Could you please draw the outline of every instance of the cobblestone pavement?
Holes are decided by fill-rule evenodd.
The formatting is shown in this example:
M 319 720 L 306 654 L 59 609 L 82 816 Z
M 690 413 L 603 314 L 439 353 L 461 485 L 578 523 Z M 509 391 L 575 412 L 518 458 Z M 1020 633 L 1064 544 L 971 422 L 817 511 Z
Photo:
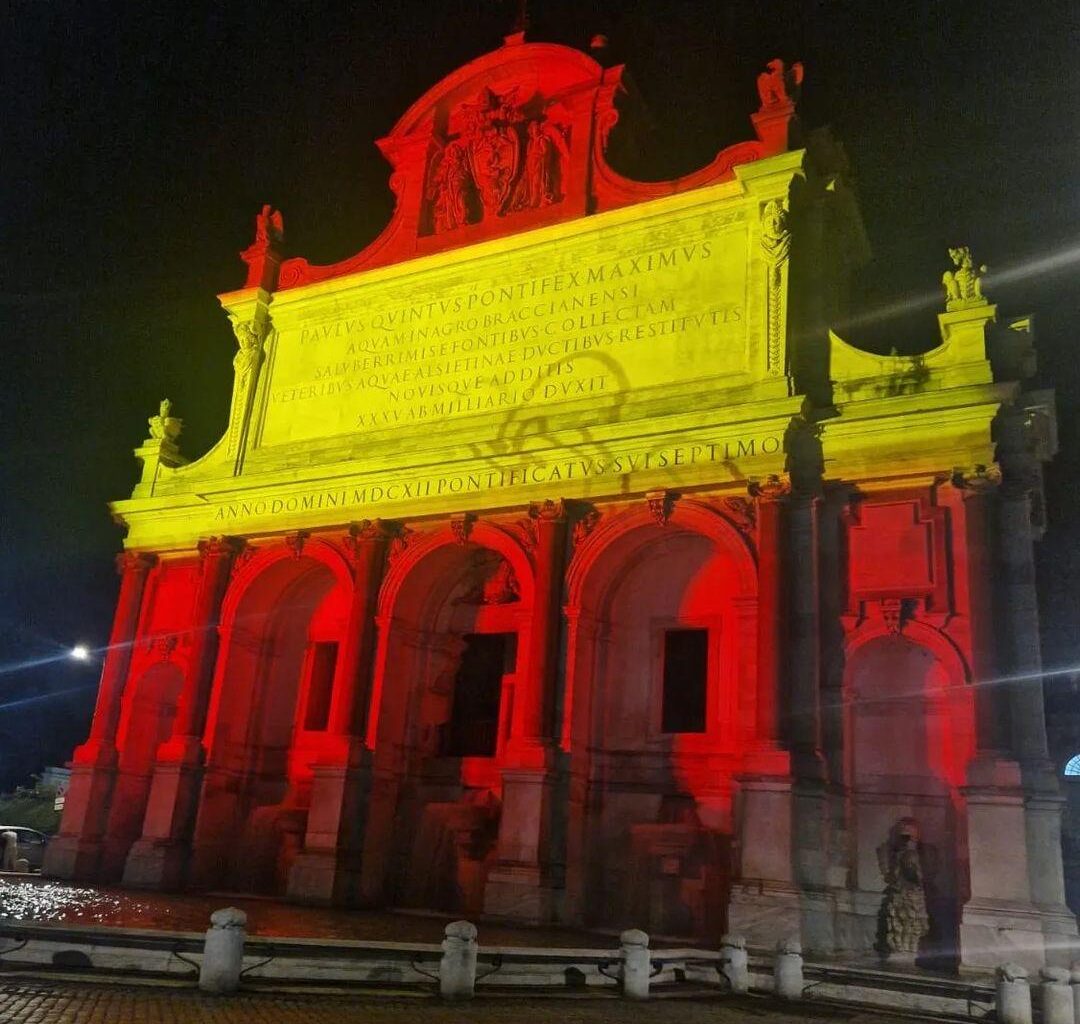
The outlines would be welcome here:
M 191 990 L 111 985 L 29 981 L 0 978 L 0 1024 L 362 1024 L 520 1024 L 524 1021 L 539 1024 L 738 1024 L 757 1020 L 765 1024 L 829 1024 L 843 1020 L 851 1024 L 887 1024 L 901 1020 L 870 1011 L 810 1009 L 800 1012 L 784 1011 L 763 1001 L 735 1002 L 719 998 L 653 1000 L 646 1004 L 631 1004 L 613 997 L 559 998 L 506 998 L 484 997 L 465 1005 L 447 1005 L 423 998 L 256 993 L 225 997 L 208 997 Z

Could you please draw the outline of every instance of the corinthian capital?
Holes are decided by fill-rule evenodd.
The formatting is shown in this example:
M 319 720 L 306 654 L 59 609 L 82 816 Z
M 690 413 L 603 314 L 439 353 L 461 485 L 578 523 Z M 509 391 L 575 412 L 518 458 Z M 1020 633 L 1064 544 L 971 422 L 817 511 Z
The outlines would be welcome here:
M 118 574 L 146 572 L 157 563 L 157 555 L 147 552 L 123 551 L 116 556 L 115 561 L 116 570 Z
M 754 498 L 766 501 L 775 501 L 788 495 L 791 490 L 790 479 L 785 475 L 771 474 L 764 478 L 750 478 L 747 483 L 747 489 L 750 496 Z
M 986 465 L 979 464 L 973 467 L 958 467 L 954 468 L 951 478 L 952 485 L 963 492 L 967 496 L 977 496 L 989 493 L 997 489 L 1002 481 L 1002 474 L 1000 469 L 996 464 Z

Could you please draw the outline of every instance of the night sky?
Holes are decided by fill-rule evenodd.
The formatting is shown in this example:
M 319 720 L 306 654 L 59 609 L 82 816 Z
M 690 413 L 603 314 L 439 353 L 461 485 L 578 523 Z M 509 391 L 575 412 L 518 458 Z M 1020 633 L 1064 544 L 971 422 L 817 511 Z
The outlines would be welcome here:
M 387 166 L 373 145 L 417 97 L 461 64 L 496 47 L 513 23 L 517 3 L 469 0 L 416 3 L 185 3 L 10 0 L 2 36 L 5 113 L 0 175 L 0 342 L 4 354 L 0 422 L 0 704 L 69 691 L 0 710 L 0 788 L 65 758 L 86 733 L 98 669 L 59 661 L 13 672 L 13 666 L 77 642 L 106 643 L 117 586 L 111 559 L 122 543 L 105 502 L 129 495 L 138 473 L 132 453 L 163 396 L 186 422 L 181 448 L 190 458 L 202 453 L 224 431 L 235 342 L 215 295 L 241 286 L 244 275 L 237 253 L 251 241 L 255 211 L 267 201 L 284 211 L 287 253 L 325 264 L 355 253 L 377 234 L 391 213 Z M 939 2 L 707 3 L 532 0 L 529 39 L 586 47 L 593 32 L 609 34 L 611 60 L 624 62 L 647 105 L 650 130 L 625 174 L 658 179 L 704 165 L 721 147 L 752 136 L 748 116 L 757 106 L 755 76 L 774 55 L 806 63 L 802 116 L 807 126 L 830 124 L 847 147 L 875 258 L 856 280 L 857 322 L 838 328 L 850 341 L 882 351 L 924 349 L 934 342 L 947 246 L 967 243 L 992 270 L 985 289 L 1004 314 L 1034 313 L 1042 383 L 1058 388 L 1062 452 L 1046 478 L 1052 526 L 1039 550 L 1046 664 L 1080 662 L 1080 512 L 1076 482 L 1080 458 L 1080 260 L 1068 254 L 1080 245 L 1080 3 Z

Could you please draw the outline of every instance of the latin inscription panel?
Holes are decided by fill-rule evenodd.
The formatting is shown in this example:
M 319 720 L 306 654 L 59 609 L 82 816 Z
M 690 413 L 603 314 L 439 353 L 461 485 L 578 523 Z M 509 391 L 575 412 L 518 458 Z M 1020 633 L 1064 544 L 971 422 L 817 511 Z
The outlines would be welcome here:
M 381 429 L 418 433 L 464 417 L 479 416 L 478 428 L 527 431 L 532 419 L 542 431 L 545 418 L 558 406 L 576 402 L 602 403 L 636 389 L 742 373 L 748 369 L 747 232 L 744 212 L 728 202 L 523 245 L 514 251 L 470 257 L 464 252 L 431 269 L 361 278 L 350 291 L 271 308 L 277 334 L 259 444 L 271 445 Z

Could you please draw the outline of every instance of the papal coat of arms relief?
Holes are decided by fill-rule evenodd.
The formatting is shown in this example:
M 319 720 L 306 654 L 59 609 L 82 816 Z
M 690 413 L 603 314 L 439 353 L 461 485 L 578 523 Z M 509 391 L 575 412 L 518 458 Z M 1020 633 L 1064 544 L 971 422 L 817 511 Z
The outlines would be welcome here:
M 462 104 L 455 113 L 456 131 L 451 132 L 430 160 L 427 179 L 428 231 L 439 234 L 492 217 L 548 206 L 561 200 L 563 175 L 568 157 L 568 127 L 557 123 L 536 99 L 521 103 L 517 88 L 501 95 L 487 88 L 474 101 Z

